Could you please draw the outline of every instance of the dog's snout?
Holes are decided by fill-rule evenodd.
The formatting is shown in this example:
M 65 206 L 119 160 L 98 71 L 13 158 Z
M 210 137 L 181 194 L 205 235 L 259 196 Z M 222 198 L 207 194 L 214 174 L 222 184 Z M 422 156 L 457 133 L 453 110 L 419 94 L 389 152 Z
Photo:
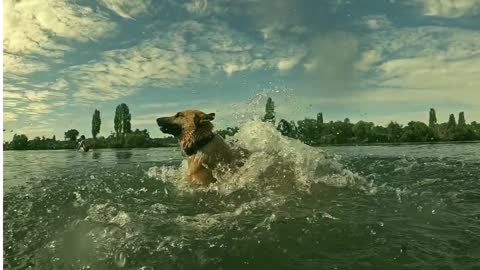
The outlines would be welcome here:
M 162 118 L 157 118 L 156 121 L 158 126 L 161 126 L 167 124 L 166 117 L 160 117 Z

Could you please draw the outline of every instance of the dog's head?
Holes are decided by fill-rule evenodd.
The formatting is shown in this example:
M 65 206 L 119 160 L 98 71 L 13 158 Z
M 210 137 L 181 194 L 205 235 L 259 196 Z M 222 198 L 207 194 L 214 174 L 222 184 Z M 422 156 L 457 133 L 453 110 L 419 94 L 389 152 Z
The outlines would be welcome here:
M 162 132 L 170 134 L 176 137 L 180 137 L 186 131 L 193 132 L 199 128 L 203 128 L 211 130 L 214 126 L 209 122 L 215 119 L 215 113 L 211 113 L 207 114 L 198 110 L 187 110 L 179 112 L 173 116 L 157 118 L 157 123 L 160 128 Z

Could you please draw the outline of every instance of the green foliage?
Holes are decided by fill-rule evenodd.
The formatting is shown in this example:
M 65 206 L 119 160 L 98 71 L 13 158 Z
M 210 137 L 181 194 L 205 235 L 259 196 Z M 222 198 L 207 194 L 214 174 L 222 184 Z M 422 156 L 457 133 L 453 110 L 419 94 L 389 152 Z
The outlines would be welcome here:
M 78 130 L 74 129 L 72 129 L 68 130 L 68 131 L 64 133 L 65 139 L 72 141 L 76 141 L 76 139 L 79 134 Z
M 453 130 L 454 130 L 456 126 L 456 122 L 454 114 L 450 114 L 448 124 L 448 129 Z
M 125 147 L 130 148 L 140 147 L 144 147 L 149 144 L 150 137 L 148 131 L 145 129 L 141 131 L 138 129 L 134 130 L 136 131 L 126 134 L 124 144 Z
M 320 113 L 317 114 L 317 121 L 319 124 L 323 124 L 324 122 L 323 115 L 324 114 L 320 112 Z
M 26 135 L 22 134 L 19 135 L 15 134 L 14 135 L 11 144 L 11 148 L 14 150 L 24 150 L 28 148 L 28 138 Z
M 262 121 L 266 122 L 275 123 L 275 110 L 274 112 L 275 106 L 273 100 L 269 97 L 267 100 L 266 106 L 265 109 L 265 114 L 262 120 Z
M 281 119 L 278 124 L 277 128 L 281 133 L 282 135 L 294 138 L 296 137 L 297 130 L 296 130 L 297 128 L 294 122 L 288 122 L 287 120 L 283 119 Z
M 437 125 L 437 121 L 435 109 L 431 108 L 430 110 L 429 121 L 429 127 L 431 128 L 433 128 Z
M 321 143 L 320 142 L 321 134 L 323 126 L 315 120 L 313 119 L 305 119 L 297 122 L 297 137 L 302 141 L 307 144 L 312 145 Z
M 372 133 L 374 125 L 373 123 L 369 122 L 359 121 L 353 126 L 352 130 L 357 142 L 369 142 L 369 139 L 372 143 L 373 142 L 372 137 Z
M 430 128 L 424 123 L 416 121 L 412 121 L 408 123 L 408 124 L 404 129 L 403 136 L 402 134 L 401 141 L 408 142 L 423 142 L 434 141 L 435 139 L 434 134 L 432 129 Z
M 305 119 L 298 122 L 298 127 L 292 132 L 285 119 L 281 119 L 277 128 L 283 135 L 299 139 L 305 143 L 311 145 L 354 143 L 393 143 L 447 141 L 468 141 L 480 139 L 480 124 L 474 121 L 469 125 L 465 123 L 465 117 L 463 113 L 460 113 L 458 126 L 455 122 L 455 118 L 451 115 L 448 123 L 437 124 L 436 119 L 435 110 L 431 108 L 429 125 L 416 121 L 412 121 L 405 127 L 395 122 L 391 122 L 385 127 L 381 126 L 377 126 L 370 122 L 360 121 L 355 124 L 351 124 L 348 118 L 343 121 L 325 123 L 321 123 L 322 115 L 317 113 L 317 119 Z
M 397 143 L 401 141 L 401 138 L 403 134 L 402 126 L 399 124 L 395 122 L 390 122 L 386 129 L 387 131 L 387 142 L 390 142 Z
M 128 107 L 125 103 L 121 103 L 123 104 L 118 105 L 116 109 L 114 120 L 114 129 L 118 139 L 121 135 L 123 138 L 126 134 L 131 132 L 131 115 Z
M 347 118 L 342 121 L 323 123 L 323 113 L 318 113 L 316 119 L 305 119 L 297 122 L 281 119 L 276 127 L 282 135 L 298 139 L 309 145 L 358 143 L 392 143 L 446 141 L 463 141 L 480 140 L 480 124 L 474 121 L 470 124 L 466 124 L 464 112 L 459 113 L 458 126 L 452 113 L 447 123 L 437 124 L 435 109 L 430 109 L 429 125 L 416 121 L 411 121 L 405 127 L 395 122 L 391 122 L 386 126 L 377 126 L 370 122 L 360 121 L 354 124 Z M 161 138 L 151 138 L 147 130 L 136 130 L 132 132 L 130 122 L 131 116 L 127 105 L 123 103 L 117 106 L 114 122 L 115 133 L 111 133 L 107 138 L 101 136 L 93 140 L 86 140 L 93 149 L 110 148 L 135 148 L 162 147 L 176 145 L 178 140 L 173 137 Z M 76 149 L 77 145 L 76 140 L 79 134 L 78 130 L 72 129 L 65 132 L 65 141 L 57 141 L 54 135 L 52 139 L 36 137 L 29 141 L 26 135 L 19 135 L 15 134 L 12 141 L 4 143 L 4 150 L 51 149 Z M 263 120 L 273 123 L 275 122 L 274 102 L 269 97 L 266 107 L 266 114 Z M 94 138 L 98 135 L 100 128 L 100 112 L 95 110 L 92 120 L 92 134 Z M 232 136 L 239 131 L 238 127 L 222 129 L 216 132 L 223 137 Z
M 460 127 L 461 128 L 466 126 L 466 122 L 464 112 L 460 112 L 459 115 L 458 123 L 458 127 Z
M 94 139 L 95 139 L 97 135 L 98 135 L 100 131 L 101 123 L 100 112 L 96 109 L 92 117 L 92 135 Z

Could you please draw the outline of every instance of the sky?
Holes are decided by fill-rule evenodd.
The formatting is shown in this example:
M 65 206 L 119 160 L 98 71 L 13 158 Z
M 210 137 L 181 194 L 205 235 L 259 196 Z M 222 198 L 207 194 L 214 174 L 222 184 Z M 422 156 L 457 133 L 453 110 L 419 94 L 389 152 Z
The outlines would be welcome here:
M 64 131 L 74 128 L 91 137 L 91 118 L 95 108 L 101 111 L 102 125 L 100 135 L 107 136 L 112 132 L 115 107 L 125 102 L 131 110 L 133 129 L 148 129 L 152 137 L 163 136 L 154 122 L 157 117 L 173 114 L 180 110 L 193 109 L 216 113 L 217 129 L 260 116 L 267 96 L 274 97 L 278 119 L 299 120 L 323 112 L 325 121 L 349 119 L 354 122 L 362 119 L 380 124 L 396 121 L 405 124 L 412 120 L 428 122 L 429 108 L 435 107 L 439 122 L 446 122 L 450 113 L 465 112 L 467 122 L 480 120 L 480 0 L 197 0 L 3 0 L 3 70 L 4 140 L 10 140 L 14 134 L 25 134 L 30 138 L 41 136 L 63 138 Z

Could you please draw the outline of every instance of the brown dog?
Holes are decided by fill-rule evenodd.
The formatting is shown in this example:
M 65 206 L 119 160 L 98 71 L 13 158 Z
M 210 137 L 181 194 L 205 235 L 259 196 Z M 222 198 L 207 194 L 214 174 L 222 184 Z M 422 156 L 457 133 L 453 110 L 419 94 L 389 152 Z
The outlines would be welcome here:
M 207 185 L 216 181 L 212 171 L 219 165 L 223 165 L 228 167 L 232 165 L 242 165 L 238 163 L 235 164 L 244 153 L 235 153 L 227 143 L 218 135 L 213 132 L 213 126 L 211 122 L 215 117 L 214 113 L 207 114 L 197 110 L 188 110 L 179 112 L 175 115 L 170 117 L 161 117 L 156 120 L 161 131 L 172 135 L 179 139 L 179 143 L 181 148 L 188 158 L 188 166 L 187 175 L 192 183 L 202 185 Z

